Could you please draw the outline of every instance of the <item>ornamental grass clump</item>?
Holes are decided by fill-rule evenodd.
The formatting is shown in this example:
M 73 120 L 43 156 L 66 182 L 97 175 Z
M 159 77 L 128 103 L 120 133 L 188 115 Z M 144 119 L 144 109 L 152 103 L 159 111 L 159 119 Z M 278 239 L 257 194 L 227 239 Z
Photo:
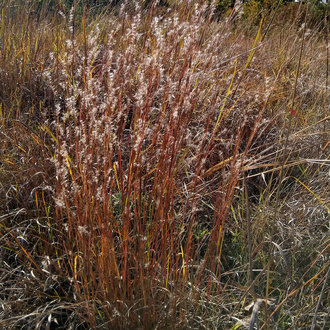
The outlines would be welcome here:
M 154 6 L 142 15 L 139 3 L 128 10 L 123 5 L 118 16 L 111 16 L 94 27 L 86 26 L 84 19 L 81 34 L 75 34 L 71 12 L 68 38 L 59 50 L 50 54 L 51 67 L 43 73 L 55 97 L 55 112 L 47 114 L 48 129 L 54 132 L 55 153 L 52 159 L 55 169 L 56 182 L 55 203 L 56 213 L 54 226 L 63 238 L 63 250 L 67 255 L 66 267 L 71 279 L 77 301 L 84 303 L 85 312 L 90 322 L 95 325 L 97 313 L 112 326 L 137 326 L 167 322 L 169 317 L 175 323 L 189 294 L 198 295 L 201 289 L 217 290 L 217 278 L 221 275 L 220 260 L 225 219 L 249 144 L 261 122 L 263 98 L 253 107 L 240 108 L 237 104 L 244 103 L 244 89 L 236 82 L 244 76 L 238 72 L 238 61 L 232 59 L 227 44 L 230 33 L 211 30 L 212 8 L 184 3 L 180 10 L 161 17 L 153 14 Z

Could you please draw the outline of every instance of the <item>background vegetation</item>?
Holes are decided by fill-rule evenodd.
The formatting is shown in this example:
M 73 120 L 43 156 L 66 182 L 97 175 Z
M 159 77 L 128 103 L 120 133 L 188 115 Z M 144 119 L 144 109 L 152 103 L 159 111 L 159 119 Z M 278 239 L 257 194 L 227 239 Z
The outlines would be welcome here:
M 1 1 L 0 48 L 0 238 L 0 323 L 3 328 L 74 328 L 145 329 L 156 328 L 201 329 L 328 328 L 329 322 L 329 80 L 329 31 L 327 6 L 318 7 L 317 15 L 312 3 L 294 3 L 267 7 L 268 1 L 245 2 L 245 13 L 240 20 L 228 21 L 226 14 L 231 3 L 198 1 L 129 2 L 125 5 L 103 1 Z

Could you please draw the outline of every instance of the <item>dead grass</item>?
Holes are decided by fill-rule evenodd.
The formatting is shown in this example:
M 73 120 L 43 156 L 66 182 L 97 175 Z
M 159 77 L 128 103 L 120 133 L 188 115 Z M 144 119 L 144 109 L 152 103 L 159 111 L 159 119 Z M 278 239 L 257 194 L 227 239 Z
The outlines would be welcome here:
M 267 28 L 269 22 L 267 16 L 254 33 L 213 20 L 209 8 L 182 1 L 166 11 L 153 6 L 141 8 L 138 2 L 104 15 L 89 17 L 87 11 L 77 16 L 74 8 L 66 14 L 56 12 L 53 17 L 35 18 L 24 5 L 12 14 L 12 3 L 3 4 L 0 46 L 0 123 L 1 127 L 0 166 L 1 295 L 0 324 L 5 328 L 144 328 L 262 328 L 326 328 L 328 320 L 329 176 L 328 56 L 326 36 L 328 27 L 311 29 L 288 23 Z M 301 12 L 306 22 L 309 12 Z

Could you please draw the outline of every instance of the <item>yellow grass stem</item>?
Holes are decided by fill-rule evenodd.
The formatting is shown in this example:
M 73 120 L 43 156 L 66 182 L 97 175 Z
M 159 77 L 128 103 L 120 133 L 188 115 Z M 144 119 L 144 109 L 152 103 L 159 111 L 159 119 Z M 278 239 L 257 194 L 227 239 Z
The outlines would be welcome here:
M 237 71 L 237 59 L 235 59 L 234 64 L 234 70 L 232 78 L 229 86 L 227 90 L 226 96 L 223 101 L 222 106 L 219 113 L 216 124 L 213 131 L 212 136 L 214 136 L 224 116 L 223 115 L 224 109 L 228 98 L 231 93 L 232 88 L 233 84 Z
M 294 177 L 295 180 L 299 183 L 313 195 L 326 209 L 330 214 L 330 209 L 327 205 L 326 202 L 322 201 L 322 199 L 318 196 L 306 185 L 301 181 L 298 178 Z
M 256 38 L 255 38 L 253 46 L 251 51 L 249 55 L 246 63 L 244 69 L 248 69 L 247 68 L 251 62 L 253 58 L 256 48 L 261 32 L 261 28 L 262 28 L 264 18 L 263 16 L 260 22 L 258 32 Z

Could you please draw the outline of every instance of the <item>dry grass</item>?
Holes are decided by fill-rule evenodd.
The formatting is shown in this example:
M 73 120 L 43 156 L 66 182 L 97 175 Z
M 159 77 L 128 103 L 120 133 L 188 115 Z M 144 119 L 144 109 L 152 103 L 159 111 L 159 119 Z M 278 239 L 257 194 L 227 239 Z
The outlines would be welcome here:
M 13 7 L 11 2 L 3 4 L 0 37 L 0 123 L 1 127 L 0 168 L 1 295 L 0 324 L 5 328 L 135 328 L 274 328 L 326 328 L 328 320 L 329 226 L 329 144 L 327 27 L 308 25 L 308 7 L 299 7 L 296 22 L 269 26 L 271 15 L 249 30 L 212 19 L 212 8 L 183 0 L 166 9 L 155 6 L 141 7 L 139 2 L 93 17 L 75 8 L 43 17 L 33 14 L 34 5 Z M 305 19 L 307 24 L 301 27 L 297 22 Z

